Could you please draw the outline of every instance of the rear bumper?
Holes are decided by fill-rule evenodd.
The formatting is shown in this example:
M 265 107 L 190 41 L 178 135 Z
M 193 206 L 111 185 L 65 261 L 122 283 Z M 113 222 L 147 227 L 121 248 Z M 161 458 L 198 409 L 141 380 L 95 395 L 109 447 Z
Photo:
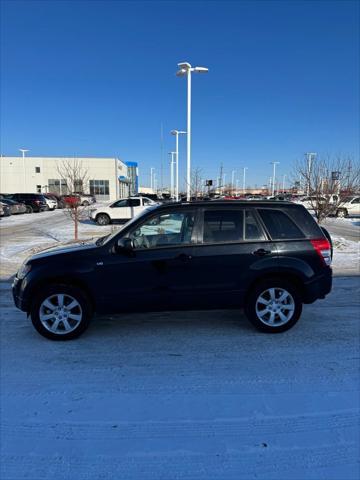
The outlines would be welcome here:
M 332 270 L 330 267 L 326 267 L 322 273 L 314 277 L 309 281 L 304 283 L 304 296 L 303 300 L 305 304 L 312 303 L 318 299 L 323 299 L 326 295 L 330 293 L 332 288 Z

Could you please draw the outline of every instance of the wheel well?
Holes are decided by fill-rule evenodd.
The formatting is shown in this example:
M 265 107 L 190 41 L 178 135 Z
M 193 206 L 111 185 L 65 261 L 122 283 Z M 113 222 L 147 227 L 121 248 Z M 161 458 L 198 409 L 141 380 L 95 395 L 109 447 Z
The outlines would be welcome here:
M 245 296 L 245 300 L 249 294 L 255 287 L 257 285 L 265 280 L 272 279 L 282 279 L 287 281 L 293 284 L 298 289 L 301 296 L 303 298 L 305 293 L 304 289 L 304 285 L 303 281 L 300 276 L 293 273 L 283 272 L 269 272 L 258 277 L 251 283 L 247 290 Z
M 97 219 L 100 215 L 104 215 L 108 217 L 109 219 L 110 220 L 111 220 L 110 216 L 108 216 L 110 215 L 104 212 L 99 212 L 96 216 L 95 218 Z
M 91 305 L 92 310 L 95 311 L 96 309 L 96 303 L 90 289 L 88 287 L 84 282 L 76 278 L 65 276 L 60 276 L 56 277 L 53 277 L 49 279 L 45 279 L 40 281 L 33 286 L 29 295 L 30 299 L 42 288 L 57 284 L 58 285 L 74 286 L 82 290 L 88 298 Z M 31 300 L 29 303 L 29 310 L 31 307 Z

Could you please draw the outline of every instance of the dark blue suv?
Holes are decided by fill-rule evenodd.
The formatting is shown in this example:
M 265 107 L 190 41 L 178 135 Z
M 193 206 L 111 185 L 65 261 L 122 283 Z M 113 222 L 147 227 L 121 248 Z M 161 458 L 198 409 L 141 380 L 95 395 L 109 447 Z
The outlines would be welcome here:
M 88 326 L 94 312 L 150 311 L 202 309 L 237 309 L 243 307 L 249 320 L 260 330 L 266 332 L 282 332 L 292 327 L 300 317 L 303 303 L 312 303 L 330 292 L 332 281 L 330 240 L 303 206 L 287 202 L 257 201 L 209 201 L 159 205 L 149 208 L 113 234 L 91 241 L 46 250 L 27 259 L 17 273 L 13 286 L 13 295 L 17 307 L 29 314 L 37 331 L 48 338 L 56 340 L 72 339 L 80 335 Z

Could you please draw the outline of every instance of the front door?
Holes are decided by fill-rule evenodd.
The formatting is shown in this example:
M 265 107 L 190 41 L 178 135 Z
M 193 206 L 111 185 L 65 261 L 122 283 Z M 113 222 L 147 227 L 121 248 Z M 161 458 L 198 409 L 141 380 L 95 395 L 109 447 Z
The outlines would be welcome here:
M 103 308 L 112 311 L 117 311 L 129 309 L 144 310 L 162 310 L 173 307 L 176 303 L 177 296 L 181 295 L 189 289 L 188 279 L 191 275 L 191 260 L 193 253 L 193 247 L 195 216 L 195 212 L 191 210 L 184 211 L 172 211 L 168 213 L 155 213 L 141 224 L 134 227 L 126 236 L 133 240 L 134 247 L 133 254 L 115 253 L 115 250 L 107 256 L 98 270 L 101 276 L 103 297 Z

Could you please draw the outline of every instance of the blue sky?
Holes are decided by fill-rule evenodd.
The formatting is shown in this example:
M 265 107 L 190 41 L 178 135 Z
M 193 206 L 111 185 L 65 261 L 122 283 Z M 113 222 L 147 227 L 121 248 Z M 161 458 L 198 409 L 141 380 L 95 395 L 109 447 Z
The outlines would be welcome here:
M 194 166 L 201 168 L 205 177 L 216 179 L 221 161 L 229 178 L 232 170 L 248 166 L 248 184 L 265 184 L 271 174 L 271 161 L 279 161 L 279 175 L 290 172 L 292 163 L 307 151 L 331 154 L 350 154 L 357 158 L 359 154 L 359 51 L 358 34 L 359 3 L 354 1 L 206 2 L 38 1 L 13 1 L 2 1 L 1 152 L 6 155 L 17 155 L 20 147 L 31 149 L 30 155 L 57 155 L 118 156 L 125 160 L 139 162 L 143 183 L 148 183 L 150 166 L 156 167 L 160 179 L 161 148 L 160 137 L 161 123 L 164 131 L 164 179 L 169 170 L 167 153 L 174 147 L 169 131 L 174 128 L 186 129 L 186 80 L 175 76 L 178 61 L 209 67 L 208 75 L 193 76 L 192 160 Z M 185 176 L 185 139 L 180 144 L 181 179 Z

